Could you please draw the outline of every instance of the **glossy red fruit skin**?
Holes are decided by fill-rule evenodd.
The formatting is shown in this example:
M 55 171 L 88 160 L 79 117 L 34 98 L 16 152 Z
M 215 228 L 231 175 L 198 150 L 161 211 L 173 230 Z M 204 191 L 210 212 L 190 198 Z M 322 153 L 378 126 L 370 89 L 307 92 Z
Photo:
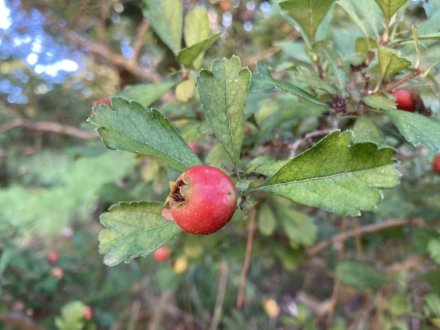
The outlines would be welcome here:
M 416 107 L 415 101 L 413 95 L 414 92 L 410 90 L 402 89 L 403 90 L 398 90 L 393 93 L 393 94 L 397 108 L 403 110 L 411 112 L 415 111 Z
M 90 306 L 86 306 L 84 309 L 83 315 L 84 319 L 89 321 L 90 320 L 92 319 L 93 315 L 93 311 L 91 307 Z
M 177 225 L 183 230 L 189 233 L 201 235 L 214 233 L 227 224 L 231 219 L 236 209 L 237 195 L 234 185 L 228 176 L 218 168 L 204 165 L 197 165 L 188 169 L 180 175 L 175 184 L 174 191 L 172 190 L 169 197 L 169 203 L 172 215 Z
M 436 173 L 440 173 L 440 154 L 438 154 L 433 158 L 432 165 L 433 171 Z
M 153 255 L 155 260 L 161 262 L 159 261 L 164 261 L 168 259 L 170 255 L 170 250 L 168 246 L 167 245 L 163 245 L 163 246 L 154 251 Z

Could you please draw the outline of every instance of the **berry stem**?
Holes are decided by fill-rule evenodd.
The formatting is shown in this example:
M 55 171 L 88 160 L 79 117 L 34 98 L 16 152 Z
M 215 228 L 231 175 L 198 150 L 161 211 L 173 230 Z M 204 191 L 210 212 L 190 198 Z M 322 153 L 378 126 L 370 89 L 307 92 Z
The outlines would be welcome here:
M 250 215 L 250 219 L 249 228 L 246 247 L 245 258 L 242 270 L 240 285 L 236 303 L 236 307 L 239 308 L 243 307 L 245 296 L 245 288 L 247 277 L 248 270 L 250 265 L 253 241 L 255 230 L 256 217 L 257 213 L 257 209 L 255 206 L 251 211 Z

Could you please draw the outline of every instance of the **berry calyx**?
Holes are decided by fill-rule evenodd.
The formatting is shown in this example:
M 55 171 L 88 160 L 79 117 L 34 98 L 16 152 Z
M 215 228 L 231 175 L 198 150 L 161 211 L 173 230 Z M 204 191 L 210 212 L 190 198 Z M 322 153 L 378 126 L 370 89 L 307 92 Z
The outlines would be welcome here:
M 432 168 L 435 173 L 440 173 L 440 154 L 437 154 L 433 159 L 432 164 Z
M 168 259 L 170 255 L 170 250 L 168 246 L 169 245 L 164 245 L 158 249 L 154 251 L 153 256 L 155 260 L 160 262 Z
M 178 226 L 188 233 L 197 234 L 210 234 L 216 232 L 228 223 L 231 219 L 236 209 L 237 195 L 234 185 L 226 173 L 217 168 L 204 165 L 197 165 L 188 169 L 180 175 L 176 181 L 170 183 L 170 193 L 167 199 L 173 218 Z

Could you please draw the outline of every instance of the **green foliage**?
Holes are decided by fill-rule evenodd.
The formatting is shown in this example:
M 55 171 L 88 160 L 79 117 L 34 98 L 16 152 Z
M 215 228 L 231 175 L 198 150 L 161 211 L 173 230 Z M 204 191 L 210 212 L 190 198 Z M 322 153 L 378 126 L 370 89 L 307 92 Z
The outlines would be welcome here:
M 127 86 L 121 91 L 114 95 L 128 100 L 137 102 L 141 104 L 145 107 L 147 107 L 158 100 L 161 96 L 175 85 L 176 83 L 171 81 L 154 84 L 146 84 Z
M 211 71 L 207 70 L 201 70 L 197 79 L 197 86 L 204 112 L 212 129 L 215 133 L 219 141 L 236 167 L 238 166 L 244 134 L 244 109 L 251 77 L 250 71 L 246 68 L 241 68 L 239 57 L 234 56 L 230 59 L 217 60 L 213 62 Z
M 123 261 L 128 262 L 135 257 L 147 255 L 178 235 L 182 231 L 175 223 L 167 220 L 161 216 L 161 211 L 163 207 L 160 203 L 144 202 L 126 203 L 116 204 L 111 207 L 108 212 L 102 214 L 100 220 L 103 226 L 107 228 L 101 231 L 99 237 L 100 244 L 99 249 L 101 253 L 105 254 L 104 263 L 110 266 L 115 266 Z
M 336 277 L 343 283 L 347 285 L 355 288 L 364 289 L 369 289 L 376 290 L 383 284 L 388 281 L 387 276 L 383 273 L 363 263 L 356 261 L 344 261 L 337 264 L 335 272 Z
M 398 56 L 394 50 L 386 47 L 378 47 L 378 57 L 380 69 L 383 77 L 387 78 L 397 73 L 410 66 L 411 62 L 406 59 L 402 57 Z
M 182 64 L 187 67 L 194 66 L 195 68 L 200 67 L 200 63 L 204 53 L 219 39 L 220 35 L 216 34 L 207 39 L 200 42 L 192 45 L 180 51 L 177 56 L 177 60 Z
M 406 3 L 407 3 L 407 0 L 375 0 L 375 1 L 378 5 L 382 11 L 385 16 L 385 19 L 389 22 L 392 16 Z
M 140 104 L 134 101 L 130 102 L 120 98 L 112 98 L 112 106 L 101 105 L 94 108 L 94 114 L 88 119 L 91 123 L 98 127 L 98 132 L 107 146 L 112 149 L 128 151 L 141 154 L 158 156 L 170 166 L 179 170 L 183 170 L 189 166 L 199 164 L 200 161 L 166 118 L 158 111 L 154 109 L 146 109 Z
M 62 330 L 74 330 L 91 329 L 95 328 L 90 326 L 85 327 L 84 311 L 86 307 L 81 301 L 74 301 L 69 303 L 62 308 L 60 317 L 56 318 L 55 323 L 57 329 Z
M 171 50 L 176 56 L 181 49 L 182 30 L 183 18 L 183 3 L 179 0 L 163 0 L 158 3 L 153 0 L 144 0 L 145 7 L 144 14 L 158 35 L 162 40 Z
M 339 214 L 356 216 L 360 214 L 360 210 L 373 210 L 383 197 L 377 188 L 391 188 L 399 183 L 399 175 L 393 159 L 394 151 L 388 148 L 378 149 L 376 145 L 370 143 L 366 143 L 350 146 L 352 135 L 348 132 L 343 133 L 334 132 L 322 140 L 312 148 L 290 161 L 264 183 L 264 184 L 254 189 L 273 193 L 306 205 L 323 208 Z

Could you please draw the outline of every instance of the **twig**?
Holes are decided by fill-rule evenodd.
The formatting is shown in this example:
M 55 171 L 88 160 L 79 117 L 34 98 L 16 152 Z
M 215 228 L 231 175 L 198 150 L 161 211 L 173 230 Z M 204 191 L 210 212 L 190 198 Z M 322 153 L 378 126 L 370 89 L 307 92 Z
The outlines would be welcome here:
M 424 225 L 425 223 L 422 219 L 410 220 L 398 220 L 394 219 L 389 221 L 365 226 L 358 229 L 350 230 L 337 235 L 330 239 L 319 243 L 312 247 L 307 250 L 307 255 L 312 256 L 317 254 L 324 250 L 330 246 L 336 243 L 342 242 L 357 235 L 377 232 L 383 230 L 390 228 L 408 225 Z
M 95 139 L 98 137 L 95 131 L 87 131 L 71 126 L 63 125 L 59 123 L 43 121 L 33 122 L 29 120 L 21 118 L 16 118 L 0 126 L 0 134 L 14 128 L 21 127 L 32 130 L 42 132 L 47 132 L 65 135 L 87 140 L 90 139 Z
M 148 325 L 148 329 L 152 330 L 156 330 L 160 329 L 163 317 L 166 312 L 167 306 L 170 305 L 170 302 L 174 295 L 174 291 L 165 291 L 161 296 L 159 301 L 155 307 L 154 313 L 152 318 Z
M 131 59 L 132 61 L 136 63 L 140 55 L 140 53 L 142 49 L 144 36 L 149 27 L 149 22 L 145 20 L 143 20 L 139 25 L 136 34 L 133 45 L 133 55 Z
M 13 329 L 41 330 L 46 329 L 48 329 L 46 327 L 38 325 L 37 323 L 27 316 L 23 314 L 16 312 L 10 312 L 12 313 L 2 314 L 0 316 L 0 320 L 4 322 L 4 324 L 8 325 Z
M 85 48 L 92 53 L 101 57 L 112 65 L 126 69 L 127 71 L 136 76 L 154 82 L 159 82 L 161 79 L 160 75 L 155 71 L 142 67 L 135 61 L 125 58 L 119 54 L 115 54 L 112 50 L 101 44 L 87 39 L 63 26 L 55 19 L 49 16 L 45 15 L 45 17 L 52 25 L 55 28 L 67 39 L 72 43 L 79 47 Z
M 217 295 L 215 307 L 211 323 L 209 329 L 212 330 L 217 330 L 221 317 L 223 304 L 227 285 L 228 273 L 228 267 L 227 262 L 223 260 L 220 264 L 220 268 L 217 289 Z
M 254 207 L 251 212 L 250 217 L 250 221 L 246 247 L 245 258 L 242 270 L 240 285 L 236 303 L 237 308 L 241 308 L 244 304 L 245 292 L 245 288 L 248 270 L 250 265 L 252 248 L 255 229 L 256 216 L 257 212 L 256 207 Z
M 385 92 L 391 92 L 397 87 L 405 83 L 422 74 L 423 71 L 420 69 L 414 69 L 413 71 L 398 81 L 394 83 L 391 83 L 386 86 Z

